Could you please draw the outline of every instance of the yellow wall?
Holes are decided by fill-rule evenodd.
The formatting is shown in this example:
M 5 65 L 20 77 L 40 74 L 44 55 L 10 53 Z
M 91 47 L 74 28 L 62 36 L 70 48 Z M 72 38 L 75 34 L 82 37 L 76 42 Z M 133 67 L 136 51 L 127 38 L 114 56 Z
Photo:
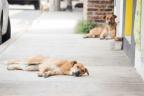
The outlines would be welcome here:
M 125 36 L 131 36 L 132 32 L 132 20 L 133 6 L 133 0 L 126 0 L 126 8 L 125 21 Z

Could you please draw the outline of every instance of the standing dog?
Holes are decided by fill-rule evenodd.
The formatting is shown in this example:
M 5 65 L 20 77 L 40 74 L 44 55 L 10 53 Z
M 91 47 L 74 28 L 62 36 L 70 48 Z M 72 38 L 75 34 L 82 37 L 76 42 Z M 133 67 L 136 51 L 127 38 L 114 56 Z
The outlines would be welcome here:
M 43 56 L 36 56 L 32 57 L 27 60 L 23 63 L 17 60 L 15 60 L 8 62 L 8 64 L 7 69 L 10 70 L 18 70 L 35 71 L 39 71 L 38 74 L 39 77 L 45 77 L 45 78 L 50 76 L 59 75 L 69 75 L 78 77 L 84 75 L 86 72 L 89 76 L 89 73 L 87 69 L 88 68 L 85 68 L 83 64 L 81 64 L 76 61 L 71 61 L 62 59 L 52 58 L 47 58 Z
M 100 37 L 100 39 L 114 39 L 116 35 L 116 24 L 115 20 L 117 16 L 113 15 L 106 15 L 105 17 L 104 15 L 105 23 L 103 26 L 96 27 L 91 30 L 90 31 L 84 38 L 91 38 Z

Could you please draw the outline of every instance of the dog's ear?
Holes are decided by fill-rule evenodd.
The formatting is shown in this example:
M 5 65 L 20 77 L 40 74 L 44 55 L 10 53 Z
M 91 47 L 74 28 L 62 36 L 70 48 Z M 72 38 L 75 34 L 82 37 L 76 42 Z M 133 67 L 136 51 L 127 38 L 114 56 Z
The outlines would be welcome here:
M 106 19 L 106 15 L 105 16 L 104 14 L 103 19 Z
M 88 76 L 89 74 L 89 72 L 87 68 L 85 68 L 85 72 L 86 72 Z
M 117 16 L 115 15 L 112 16 L 115 18 L 117 18 Z
M 77 62 L 77 61 L 71 61 L 72 66 L 78 63 Z

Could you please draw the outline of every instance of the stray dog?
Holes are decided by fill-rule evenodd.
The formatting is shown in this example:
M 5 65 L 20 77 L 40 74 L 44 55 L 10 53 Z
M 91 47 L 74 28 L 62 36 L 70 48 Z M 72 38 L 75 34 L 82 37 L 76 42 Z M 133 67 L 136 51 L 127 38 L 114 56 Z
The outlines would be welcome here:
M 46 78 L 50 76 L 59 75 L 67 75 L 79 77 L 85 74 L 86 72 L 89 75 L 88 69 L 84 67 L 84 65 L 77 62 L 78 61 L 73 61 L 61 59 L 53 58 L 49 58 L 42 56 L 35 56 L 28 59 L 28 60 L 23 63 L 17 60 L 9 61 L 8 64 L 7 69 L 10 70 L 17 70 L 34 71 L 39 71 L 38 74 L 39 77 L 44 77 Z
M 102 26 L 96 27 L 91 30 L 90 31 L 84 38 L 93 38 L 100 37 L 100 39 L 114 39 L 116 36 L 116 25 L 117 25 L 115 21 L 115 19 L 118 17 L 116 16 L 112 14 L 113 15 L 108 15 L 104 16 L 105 22 L 106 23 Z

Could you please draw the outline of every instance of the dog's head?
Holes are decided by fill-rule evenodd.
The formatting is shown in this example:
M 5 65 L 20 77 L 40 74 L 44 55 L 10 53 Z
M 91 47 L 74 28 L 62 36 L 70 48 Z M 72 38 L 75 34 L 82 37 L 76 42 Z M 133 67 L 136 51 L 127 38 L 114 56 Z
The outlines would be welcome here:
M 115 19 L 118 17 L 116 15 L 112 14 L 111 15 L 107 15 L 105 17 L 104 15 L 105 23 L 110 24 L 110 25 L 115 24 Z
M 79 63 L 76 61 L 72 61 L 73 66 L 72 66 L 70 74 L 73 76 L 79 77 L 85 74 L 89 75 L 88 69 L 84 67 L 84 65 Z

